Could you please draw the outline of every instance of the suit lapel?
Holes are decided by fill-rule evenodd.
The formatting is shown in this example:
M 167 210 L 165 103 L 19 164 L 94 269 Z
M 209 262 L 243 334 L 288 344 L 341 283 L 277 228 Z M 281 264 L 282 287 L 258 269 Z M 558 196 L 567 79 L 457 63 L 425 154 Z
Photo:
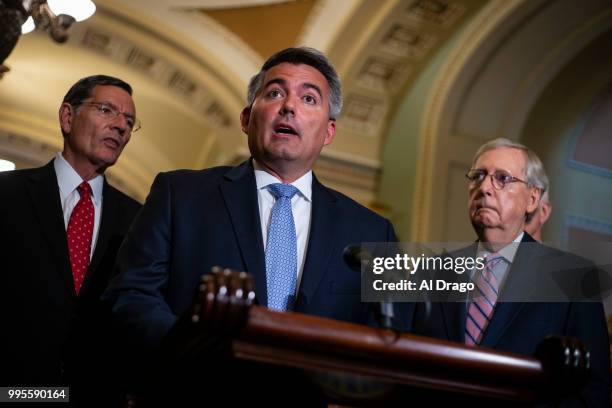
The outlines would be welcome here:
M 296 305 L 305 304 L 313 297 L 326 270 L 326 268 L 333 245 L 334 239 L 335 223 L 339 216 L 335 197 L 322 185 L 321 185 L 313 174 L 312 205 L 311 222 L 306 257 L 299 290 Z
M 500 293 L 500 298 L 512 298 L 511 294 L 529 287 L 534 288 L 525 281 L 529 278 L 529 274 L 533 272 L 533 244 L 525 245 L 521 245 L 524 243 L 531 243 L 536 242 L 525 232 L 507 276 L 506 282 Z M 495 347 L 509 328 L 525 304 L 524 302 L 505 302 L 501 301 L 497 305 L 488 327 L 485 332 L 481 341 L 481 345 L 488 347 Z M 529 298 L 529 294 L 524 294 L 520 297 Z
M 57 270 L 69 295 L 76 295 L 68 253 L 66 234 L 61 204 L 58 183 L 52 161 L 31 176 L 27 187 L 35 212 L 37 218 L 40 224 L 43 235 L 49 246 L 51 252 L 57 263 Z
M 256 185 L 252 164 L 248 161 L 230 170 L 225 176 L 220 185 L 220 189 L 230 216 L 236 237 L 247 272 L 252 274 L 255 281 L 255 287 L 258 303 L 267 307 L 267 295 L 264 253 Z

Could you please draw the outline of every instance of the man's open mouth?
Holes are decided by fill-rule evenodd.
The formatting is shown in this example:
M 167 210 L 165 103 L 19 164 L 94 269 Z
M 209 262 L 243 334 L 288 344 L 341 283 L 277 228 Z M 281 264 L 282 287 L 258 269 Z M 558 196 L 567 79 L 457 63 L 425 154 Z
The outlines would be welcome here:
M 292 127 L 288 125 L 279 125 L 274 128 L 275 133 L 279 134 L 283 134 L 292 135 L 298 136 L 298 132 Z

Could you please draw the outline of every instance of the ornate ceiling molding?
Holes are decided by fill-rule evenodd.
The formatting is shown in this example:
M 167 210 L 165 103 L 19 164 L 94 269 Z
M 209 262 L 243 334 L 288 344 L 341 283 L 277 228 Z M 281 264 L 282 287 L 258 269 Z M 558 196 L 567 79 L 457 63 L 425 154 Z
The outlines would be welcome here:
M 451 28 L 456 27 L 470 9 L 470 5 L 460 1 L 432 0 L 418 0 L 414 1 L 397 1 L 385 11 L 385 15 L 379 17 L 380 21 L 376 25 L 376 31 L 372 33 L 361 48 L 356 47 L 352 52 L 360 54 L 351 63 L 344 76 L 346 92 L 347 108 L 339 121 L 343 126 L 360 135 L 383 140 L 389 118 L 409 85 L 419 72 L 433 52 L 452 32 Z
M 425 241 L 429 238 L 430 211 L 431 197 L 434 186 L 434 175 L 439 161 L 435 160 L 437 151 L 444 106 L 451 88 L 455 85 L 458 77 L 472 56 L 492 32 L 496 30 L 500 24 L 521 6 L 525 0 L 511 2 L 503 1 L 492 1 L 473 19 L 458 41 L 458 46 L 453 49 L 444 66 L 440 71 L 425 104 L 427 108 L 423 115 L 423 120 L 416 167 L 414 201 L 413 212 L 411 216 L 412 221 L 411 240 L 420 241 Z
M 138 72 L 151 81 L 174 94 L 186 109 L 201 117 L 203 122 L 218 131 L 224 132 L 231 130 L 232 120 L 232 115 L 225 105 L 200 77 L 193 74 L 176 63 L 173 59 L 165 57 L 159 52 L 161 47 L 152 48 L 134 41 L 130 38 L 106 27 L 102 24 L 91 23 L 78 25 L 71 34 L 70 43 L 74 44 L 100 55 L 116 63 Z
M 22 135 L 2 129 L 0 129 L 0 156 L 20 164 L 17 168 L 24 167 L 36 167 L 45 163 L 62 148 L 56 144 L 50 144 Z

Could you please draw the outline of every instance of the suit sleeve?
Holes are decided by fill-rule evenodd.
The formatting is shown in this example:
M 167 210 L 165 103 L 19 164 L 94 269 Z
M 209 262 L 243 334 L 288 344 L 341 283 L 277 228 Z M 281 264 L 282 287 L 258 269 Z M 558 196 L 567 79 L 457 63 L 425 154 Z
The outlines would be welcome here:
M 154 181 L 146 202 L 127 235 L 117 255 L 117 274 L 102 298 L 111 305 L 114 325 L 126 339 L 129 345 L 144 353 L 159 348 L 162 338 L 169 330 L 177 319 L 165 300 L 164 296 L 170 276 L 172 221 L 173 208 L 170 181 L 167 175 L 159 174 Z

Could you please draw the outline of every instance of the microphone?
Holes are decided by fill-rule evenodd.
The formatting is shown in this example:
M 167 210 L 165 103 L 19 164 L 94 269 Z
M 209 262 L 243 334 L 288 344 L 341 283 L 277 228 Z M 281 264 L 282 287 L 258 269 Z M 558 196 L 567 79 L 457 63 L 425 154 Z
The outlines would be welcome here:
M 367 249 L 360 245 L 350 244 L 345 247 L 342 254 L 345 264 L 352 270 L 361 274 L 363 264 L 367 267 L 372 263 L 373 257 L 372 253 Z M 382 301 L 374 303 L 374 312 L 378 325 L 385 329 L 392 329 L 392 319 L 394 316 L 393 302 L 388 302 Z
M 362 262 L 366 264 L 366 267 L 372 261 L 372 257 L 371 253 L 360 245 L 356 245 L 352 244 L 345 247 L 342 254 L 344 262 L 349 266 L 349 268 L 357 272 L 361 272 L 361 268 Z

